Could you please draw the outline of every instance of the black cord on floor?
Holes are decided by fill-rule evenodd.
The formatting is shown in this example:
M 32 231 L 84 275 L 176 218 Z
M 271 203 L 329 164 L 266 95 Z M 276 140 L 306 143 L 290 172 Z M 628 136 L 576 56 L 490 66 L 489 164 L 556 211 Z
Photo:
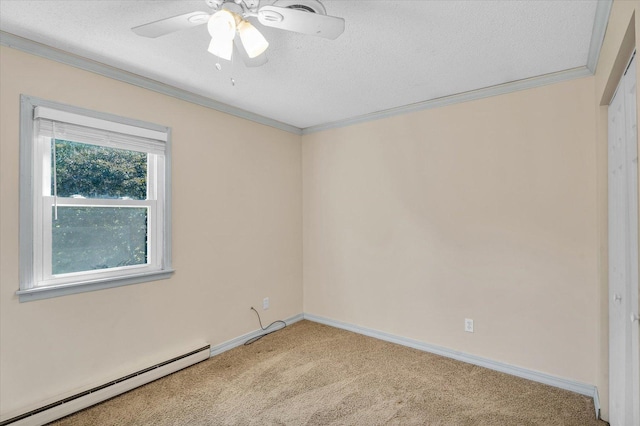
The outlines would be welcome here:
M 286 322 L 281 320 L 277 320 L 273 322 L 265 328 L 262 324 L 260 316 L 258 312 L 254 307 L 249 308 L 254 311 L 258 317 L 260 328 L 264 331 L 266 331 L 276 324 L 283 324 L 283 326 L 274 330 L 269 331 L 260 335 L 251 338 L 244 343 L 245 346 L 253 343 L 259 340 L 265 336 L 271 334 L 284 328 L 287 326 Z

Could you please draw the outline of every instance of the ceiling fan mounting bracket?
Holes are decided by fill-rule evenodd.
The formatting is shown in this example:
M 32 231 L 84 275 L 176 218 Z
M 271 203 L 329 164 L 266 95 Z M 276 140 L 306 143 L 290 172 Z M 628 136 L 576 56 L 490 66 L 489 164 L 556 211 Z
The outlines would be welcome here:
M 205 0 L 205 3 L 212 9 L 216 10 L 220 8 L 224 2 L 224 0 Z
M 260 0 L 205 0 L 205 4 L 213 10 L 216 11 L 224 8 L 228 9 L 233 6 L 237 5 L 238 10 L 242 10 L 243 16 L 248 15 L 255 14 L 259 8 Z

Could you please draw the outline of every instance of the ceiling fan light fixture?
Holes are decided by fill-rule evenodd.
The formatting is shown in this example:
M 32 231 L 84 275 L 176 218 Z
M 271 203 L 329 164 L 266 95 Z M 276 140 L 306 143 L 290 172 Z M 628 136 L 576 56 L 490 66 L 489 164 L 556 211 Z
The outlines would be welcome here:
M 249 58 L 254 58 L 260 55 L 268 48 L 269 44 L 262 34 L 250 23 L 248 21 L 242 20 L 237 26 L 240 38 Z
M 233 52 L 233 42 L 236 32 L 236 18 L 233 13 L 224 9 L 213 14 L 207 24 L 208 31 L 212 38 L 208 48 L 208 51 L 214 55 L 223 59 L 231 60 Z
M 232 41 L 236 32 L 236 19 L 233 13 L 228 11 L 229 10 L 222 9 L 212 15 L 209 19 L 207 25 L 208 31 L 213 39 L 226 40 Z
M 210 43 L 208 48 L 208 52 L 220 58 L 227 60 L 231 60 L 233 51 L 233 40 L 228 40 L 212 39 Z
M 137 26 L 132 28 L 133 32 L 143 37 L 154 38 L 183 29 L 197 26 L 206 23 L 211 38 L 208 48 L 210 53 L 222 59 L 231 60 L 235 49 L 247 67 L 260 66 L 267 62 L 265 52 L 270 44 L 261 33 L 248 19 L 253 18 L 266 27 L 298 33 L 318 36 L 329 39 L 335 39 L 345 31 L 345 22 L 343 18 L 327 15 L 323 5 L 317 0 L 205 0 L 212 10 L 213 14 L 197 11 L 183 14 Z

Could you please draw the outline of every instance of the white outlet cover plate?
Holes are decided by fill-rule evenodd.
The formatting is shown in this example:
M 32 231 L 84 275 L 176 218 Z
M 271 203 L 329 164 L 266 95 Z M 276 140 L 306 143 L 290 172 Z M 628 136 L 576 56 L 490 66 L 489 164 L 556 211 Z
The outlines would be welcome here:
M 465 331 L 473 333 L 474 331 L 474 324 L 472 319 L 465 319 Z

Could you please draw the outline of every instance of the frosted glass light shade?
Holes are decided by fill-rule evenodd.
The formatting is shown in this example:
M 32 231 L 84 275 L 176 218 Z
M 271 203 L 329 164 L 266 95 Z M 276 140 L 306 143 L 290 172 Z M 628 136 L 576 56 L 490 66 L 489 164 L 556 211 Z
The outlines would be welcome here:
M 243 20 L 238 25 L 238 31 L 243 45 L 249 58 L 254 58 L 260 55 L 268 48 L 269 44 L 262 34 L 249 22 Z
M 230 12 L 223 9 L 212 15 L 207 24 L 208 30 L 212 38 L 208 48 L 209 52 L 223 59 L 231 60 L 233 49 L 233 42 L 236 32 L 236 17 Z
M 214 55 L 223 59 L 230 60 L 232 56 L 233 50 L 233 39 L 225 40 L 217 39 L 212 39 L 210 43 L 207 51 Z
M 228 40 L 233 40 L 236 32 L 236 21 L 234 15 L 230 12 L 224 9 L 212 15 L 207 24 L 208 30 L 213 39 Z

